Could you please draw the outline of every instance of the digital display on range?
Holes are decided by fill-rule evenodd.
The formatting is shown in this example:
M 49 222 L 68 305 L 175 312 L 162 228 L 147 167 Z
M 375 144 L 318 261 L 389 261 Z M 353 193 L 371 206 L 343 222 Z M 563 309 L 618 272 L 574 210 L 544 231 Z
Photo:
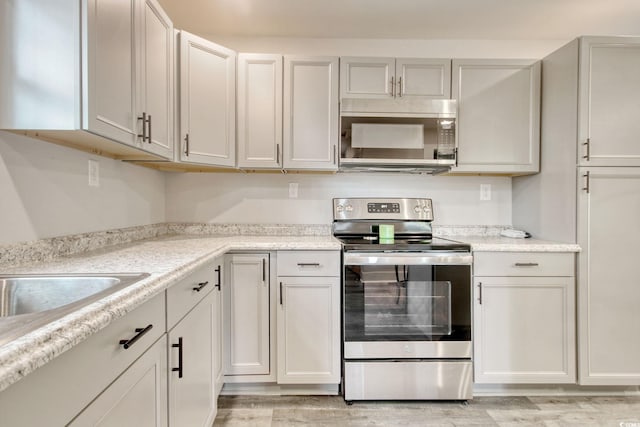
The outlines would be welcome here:
M 400 213 L 400 203 L 368 203 L 367 207 L 368 209 L 368 213 Z

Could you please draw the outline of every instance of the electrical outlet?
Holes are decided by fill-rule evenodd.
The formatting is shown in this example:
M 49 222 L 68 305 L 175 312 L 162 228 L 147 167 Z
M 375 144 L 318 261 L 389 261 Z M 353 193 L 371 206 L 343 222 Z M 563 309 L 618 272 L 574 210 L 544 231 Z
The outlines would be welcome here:
M 88 185 L 92 187 L 99 187 L 100 183 L 99 182 L 99 161 L 90 159 L 88 161 Z
M 491 184 L 480 184 L 480 200 L 483 201 L 490 201 L 491 199 Z
M 298 196 L 298 183 L 289 183 L 289 198 L 297 198 Z

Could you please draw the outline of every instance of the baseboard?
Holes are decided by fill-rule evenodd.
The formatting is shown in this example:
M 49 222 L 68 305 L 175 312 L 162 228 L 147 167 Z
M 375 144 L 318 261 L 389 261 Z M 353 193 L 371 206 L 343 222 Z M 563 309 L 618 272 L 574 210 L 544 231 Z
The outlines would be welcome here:
M 525 385 L 503 384 L 473 384 L 473 397 L 486 397 L 493 396 L 497 397 L 518 396 L 640 396 L 640 387 L 616 387 L 594 386 L 562 385 Z M 281 385 L 274 383 L 225 383 L 220 394 L 224 396 L 243 395 L 267 395 L 274 396 L 297 395 L 340 395 L 338 384 L 322 385 Z
M 220 395 L 273 395 L 277 396 L 282 395 L 339 395 L 339 384 L 317 385 L 281 385 L 273 383 L 225 383 L 222 389 Z
M 525 385 L 503 384 L 474 384 L 473 389 L 473 393 L 474 397 L 489 396 L 640 396 L 640 387 L 619 386 L 615 387 L 597 386 L 559 385 Z

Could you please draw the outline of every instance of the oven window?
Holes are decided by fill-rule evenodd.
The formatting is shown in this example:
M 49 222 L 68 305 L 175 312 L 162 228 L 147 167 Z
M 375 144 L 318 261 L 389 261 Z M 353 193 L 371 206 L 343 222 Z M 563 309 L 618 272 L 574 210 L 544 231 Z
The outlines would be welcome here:
M 371 335 L 449 335 L 451 331 L 451 319 L 450 282 L 414 281 L 406 281 L 382 283 L 368 283 L 364 280 L 364 335 Z
M 471 299 L 470 266 L 407 266 L 403 265 L 387 266 L 371 265 L 373 266 L 345 266 L 344 279 L 344 324 L 346 341 L 470 340 Z

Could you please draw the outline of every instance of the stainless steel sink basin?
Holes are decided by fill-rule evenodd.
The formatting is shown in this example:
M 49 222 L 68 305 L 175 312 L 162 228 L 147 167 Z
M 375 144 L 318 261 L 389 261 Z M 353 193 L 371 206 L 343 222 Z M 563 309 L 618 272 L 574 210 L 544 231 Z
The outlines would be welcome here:
M 106 296 L 149 276 L 147 273 L 127 273 L 119 274 L 19 275 L 0 275 L 0 346 L 11 339 L 26 333 Z

